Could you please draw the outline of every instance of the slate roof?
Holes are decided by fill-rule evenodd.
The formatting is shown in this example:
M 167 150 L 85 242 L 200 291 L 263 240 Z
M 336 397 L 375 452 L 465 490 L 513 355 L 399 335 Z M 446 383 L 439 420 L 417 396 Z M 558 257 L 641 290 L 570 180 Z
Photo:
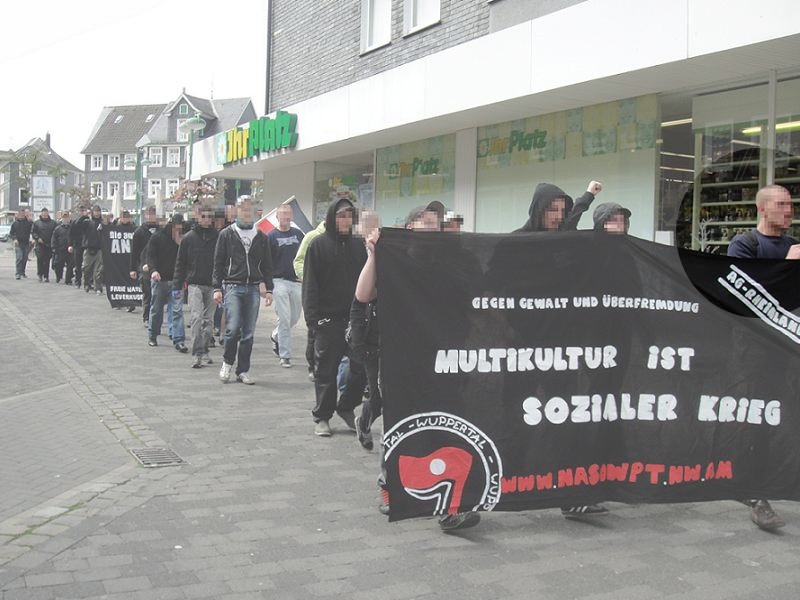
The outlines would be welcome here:
M 134 151 L 140 138 L 149 131 L 158 117 L 166 107 L 166 104 L 152 104 L 148 105 L 135 105 L 111 107 L 105 107 L 101 113 L 87 143 L 83 149 L 81 154 L 104 153 L 121 153 Z M 148 123 L 148 115 L 154 115 Z M 123 117 L 117 122 L 119 116 Z
M 60 167 L 67 171 L 82 173 L 83 169 L 77 167 L 61 156 L 50 147 L 48 147 L 45 141 L 37 137 L 30 140 L 15 152 L 9 152 L 7 158 L 4 153 L 0 153 L 0 160 L 4 160 L 6 165 L 11 162 L 16 162 L 18 155 L 29 149 L 38 153 L 37 162 L 44 166 L 51 168 Z

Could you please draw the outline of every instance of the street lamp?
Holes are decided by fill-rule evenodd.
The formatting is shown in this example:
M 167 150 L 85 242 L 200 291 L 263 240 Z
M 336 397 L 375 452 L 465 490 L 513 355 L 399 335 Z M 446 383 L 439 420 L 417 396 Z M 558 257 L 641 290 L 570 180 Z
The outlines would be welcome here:
M 142 222 L 142 180 L 144 169 L 152 163 L 147 157 L 143 156 L 145 148 L 137 148 L 136 153 L 136 160 L 129 158 L 125 160 L 124 165 L 129 168 L 133 166 L 135 167 L 136 200 L 137 214 L 136 223 L 141 226 Z
M 201 116 L 199 111 L 192 117 L 187 119 L 180 127 L 183 132 L 189 132 L 188 165 L 187 181 L 191 181 L 192 169 L 192 161 L 194 137 L 194 132 L 203 130 L 206 127 L 207 123 Z

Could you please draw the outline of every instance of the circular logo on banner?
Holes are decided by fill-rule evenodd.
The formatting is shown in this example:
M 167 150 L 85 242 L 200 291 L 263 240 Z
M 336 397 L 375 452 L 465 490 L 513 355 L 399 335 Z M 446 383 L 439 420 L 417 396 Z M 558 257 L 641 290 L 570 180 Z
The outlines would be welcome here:
M 502 462 L 496 447 L 492 440 L 473 424 L 455 415 L 442 412 L 429 412 L 409 416 L 398 423 L 384 434 L 385 458 L 388 464 L 390 457 L 397 455 L 396 459 L 400 485 L 412 497 L 422 501 L 435 501 L 433 515 L 472 510 L 491 511 L 499 501 L 501 493 Z
M 221 165 L 227 163 L 227 134 L 223 132 L 216 135 L 215 138 L 215 151 L 217 163 Z

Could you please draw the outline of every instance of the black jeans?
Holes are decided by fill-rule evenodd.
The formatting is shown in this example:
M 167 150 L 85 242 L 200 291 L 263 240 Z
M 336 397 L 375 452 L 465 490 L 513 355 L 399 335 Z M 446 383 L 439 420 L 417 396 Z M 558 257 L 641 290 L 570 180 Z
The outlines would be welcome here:
M 382 413 L 382 399 L 379 382 L 379 354 L 377 350 L 369 350 L 366 355 L 364 365 L 369 395 L 368 400 L 363 404 L 359 423 L 361 431 L 365 433 L 369 432 L 372 424 Z
M 56 281 L 60 282 L 66 268 L 66 275 L 64 280 L 67 285 L 71 285 L 74 276 L 73 269 L 73 255 L 65 252 L 64 254 L 58 253 L 54 255 L 53 262 L 53 270 L 56 276 Z
M 74 264 L 75 282 L 77 287 L 81 287 L 82 280 L 83 262 L 83 257 L 84 251 L 82 248 L 74 247 L 73 255 L 74 257 Z
M 357 361 L 350 360 L 350 372 L 346 387 L 337 401 L 337 389 L 336 380 L 339 364 L 348 350 L 345 334 L 347 319 L 329 320 L 314 327 L 314 348 L 316 405 L 311 414 L 315 421 L 328 420 L 332 417 L 334 412 L 348 412 L 353 410 L 361 403 L 366 377 L 363 365 Z
M 41 244 L 37 244 L 35 249 L 37 260 L 37 275 L 41 278 L 49 279 L 50 264 L 52 256 L 52 250 L 51 246 Z
M 140 271 L 139 274 L 139 280 L 143 295 L 142 298 L 143 320 L 145 323 L 149 323 L 149 316 L 152 299 L 150 273 L 144 273 Z

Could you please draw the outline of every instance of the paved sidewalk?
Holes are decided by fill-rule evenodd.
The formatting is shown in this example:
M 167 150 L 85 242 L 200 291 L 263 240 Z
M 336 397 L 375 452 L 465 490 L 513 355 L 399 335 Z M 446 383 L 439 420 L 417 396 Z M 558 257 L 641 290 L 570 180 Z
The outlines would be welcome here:
M 365 599 L 448 598 L 636 599 L 651 598 L 796 598 L 800 582 L 800 506 L 786 501 L 774 504 L 789 525 L 774 535 L 757 530 L 750 522 L 747 508 L 734 502 L 658 506 L 609 504 L 613 514 L 595 523 L 566 522 L 556 510 L 485 515 L 479 526 L 456 535 L 442 534 L 431 518 L 390 524 L 377 512 L 377 453 L 365 453 L 337 419 L 333 438 L 315 438 L 310 413 L 314 396 L 302 359 L 305 332 L 300 326 L 293 331 L 294 369 L 281 369 L 268 343 L 275 311 L 261 307 L 251 370 L 257 385 L 223 384 L 216 379 L 222 350 L 213 351 L 214 366 L 197 370 L 168 344 L 149 349 L 139 313 L 111 310 L 105 299 L 63 286 L 13 279 L 13 258 L 0 243 L 0 312 L 5 316 L 0 394 L 0 464 L 0 599 L 5 600 L 102 599 L 274 598 L 287 599 L 332 598 Z M 169 446 L 188 461 L 188 465 L 155 469 L 137 467 L 128 448 Z

